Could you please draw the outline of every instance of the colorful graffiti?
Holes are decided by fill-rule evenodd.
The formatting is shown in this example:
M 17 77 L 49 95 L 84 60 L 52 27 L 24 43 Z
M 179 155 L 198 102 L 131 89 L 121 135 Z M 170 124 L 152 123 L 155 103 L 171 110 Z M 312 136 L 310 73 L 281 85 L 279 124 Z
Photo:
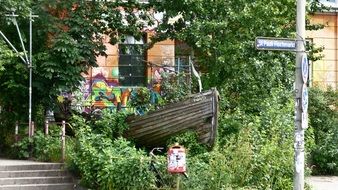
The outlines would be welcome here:
M 130 104 L 131 96 L 137 96 L 137 90 L 141 87 L 135 87 L 121 86 L 118 79 L 119 75 L 118 66 L 105 66 L 101 66 L 92 69 L 89 75 L 85 76 L 86 80 L 83 89 L 83 94 L 85 108 L 83 111 L 88 112 L 94 109 L 102 109 L 107 108 L 113 110 L 128 110 L 132 109 Z M 175 66 L 163 66 L 152 64 L 147 64 L 147 87 L 150 91 L 151 95 L 151 102 L 156 103 L 160 97 L 161 91 L 161 84 L 163 73 L 175 73 Z
M 89 90 L 90 94 L 88 97 L 85 97 L 86 102 L 87 102 L 92 106 L 90 107 L 95 109 L 98 108 L 100 109 L 107 108 L 114 110 L 119 110 L 124 109 L 128 107 L 128 101 L 131 93 L 133 89 L 131 88 L 126 87 L 112 86 L 105 80 L 94 80 L 92 81 L 88 81 L 92 83 L 92 84 Z

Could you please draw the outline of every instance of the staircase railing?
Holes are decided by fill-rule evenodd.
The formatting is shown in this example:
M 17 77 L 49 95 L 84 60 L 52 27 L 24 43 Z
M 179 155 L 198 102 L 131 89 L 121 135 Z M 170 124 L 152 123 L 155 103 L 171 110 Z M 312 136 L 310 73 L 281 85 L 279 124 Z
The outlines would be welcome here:
M 61 139 L 61 161 L 63 162 L 65 161 L 66 143 L 66 124 L 70 124 L 65 121 L 59 122 L 50 121 L 46 120 L 45 123 L 44 129 L 44 133 L 46 136 L 49 135 L 49 125 L 52 124 L 61 125 L 61 131 L 60 135 Z M 15 127 L 15 141 L 16 143 L 20 140 L 19 129 L 20 124 L 28 125 L 28 137 L 31 138 L 34 136 L 35 130 L 35 124 L 33 120 L 30 129 L 28 123 L 21 123 L 17 121 L 16 120 Z

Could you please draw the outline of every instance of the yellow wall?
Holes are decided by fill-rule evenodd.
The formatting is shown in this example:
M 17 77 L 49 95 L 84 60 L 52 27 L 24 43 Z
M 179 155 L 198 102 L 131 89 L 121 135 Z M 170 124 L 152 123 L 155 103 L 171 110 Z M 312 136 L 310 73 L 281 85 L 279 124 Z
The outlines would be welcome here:
M 337 63 L 338 53 L 337 26 L 338 20 L 337 13 L 319 13 L 311 17 L 311 24 L 322 24 L 325 26 L 323 29 L 315 31 L 307 31 L 307 38 L 311 39 L 317 46 L 323 46 L 325 50 L 321 53 L 325 56 L 323 59 L 312 63 L 312 77 L 311 81 L 313 86 L 319 86 L 325 88 L 330 86 L 338 90 L 338 61 Z

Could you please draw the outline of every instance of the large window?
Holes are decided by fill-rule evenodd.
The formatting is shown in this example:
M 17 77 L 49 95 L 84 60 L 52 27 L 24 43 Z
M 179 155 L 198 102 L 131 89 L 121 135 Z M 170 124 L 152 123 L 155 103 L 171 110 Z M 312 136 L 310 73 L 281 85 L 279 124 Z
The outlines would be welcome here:
M 120 44 L 119 45 L 119 82 L 121 86 L 144 86 L 146 82 L 146 69 L 145 62 L 144 41 L 142 40 L 137 41 L 132 37 L 127 37 L 124 43 Z

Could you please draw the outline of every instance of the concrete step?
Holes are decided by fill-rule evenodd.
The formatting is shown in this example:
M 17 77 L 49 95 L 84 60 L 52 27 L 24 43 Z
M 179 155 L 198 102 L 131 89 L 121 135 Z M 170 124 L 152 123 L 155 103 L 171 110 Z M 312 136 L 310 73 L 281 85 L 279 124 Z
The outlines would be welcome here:
M 6 178 L 0 178 L 0 185 L 7 185 L 24 184 L 44 184 L 63 183 L 72 183 L 73 179 L 72 178 L 67 176 L 67 177 L 62 176 L 60 177 L 24 177 Z
M 60 176 L 70 176 L 69 172 L 63 170 L 57 169 L 59 170 L 56 170 L 52 169 L 54 170 L 27 170 L 9 171 L 0 171 L 0 178 L 20 177 L 35 177 Z
M 21 164 L 13 165 L 0 165 L 0 171 L 11 171 L 28 170 L 59 170 L 63 168 L 64 166 L 64 164 L 58 163 L 39 163 L 35 164 L 34 163 L 30 164 L 26 164 L 20 165 Z
M 0 190 L 73 190 L 74 188 L 74 184 L 70 183 L 60 183 L 58 184 L 31 184 L 17 185 L 19 184 L 11 185 L 0 185 Z
M 16 160 L 0 159 L 0 190 L 68 190 L 75 189 L 73 178 L 69 172 L 65 171 L 64 164 L 60 163 L 54 163 L 38 162 L 26 160 Z

